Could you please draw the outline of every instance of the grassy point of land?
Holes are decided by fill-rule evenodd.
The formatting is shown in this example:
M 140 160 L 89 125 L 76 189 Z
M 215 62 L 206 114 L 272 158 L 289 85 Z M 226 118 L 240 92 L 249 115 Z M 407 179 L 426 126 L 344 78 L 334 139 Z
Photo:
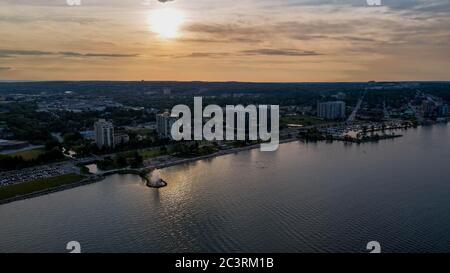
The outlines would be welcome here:
M 29 150 L 17 152 L 12 154 L 7 155 L 11 157 L 18 156 L 16 157 L 21 157 L 25 160 L 30 160 L 35 159 L 40 155 L 44 153 L 46 151 L 42 148 L 38 148 L 38 149 Z
M 21 183 L 17 184 L 0 187 L 0 200 L 4 200 L 18 196 L 29 194 L 40 191 L 53 188 L 78 182 L 85 178 L 84 176 L 72 173 L 71 174 L 67 174 L 60 176 L 43 179 L 34 181 Z

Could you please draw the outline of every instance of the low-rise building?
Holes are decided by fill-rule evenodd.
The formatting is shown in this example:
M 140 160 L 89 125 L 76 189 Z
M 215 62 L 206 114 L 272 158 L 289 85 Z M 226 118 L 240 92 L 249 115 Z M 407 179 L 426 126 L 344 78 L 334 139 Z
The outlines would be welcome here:
M 450 112 L 449 114 L 449 106 L 446 104 L 444 104 L 439 107 L 439 111 L 438 111 L 440 116 L 449 116 Z
M 163 90 L 163 94 L 166 95 L 171 95 L 171 89 L 169 88 L 164 88 Z
M 128 134 L 122 133 L 116 133 L 114 136 L 114 143 L 116 146 L 119 145 L 123 145 L 129 142 L 130 140 L 130 138 Z

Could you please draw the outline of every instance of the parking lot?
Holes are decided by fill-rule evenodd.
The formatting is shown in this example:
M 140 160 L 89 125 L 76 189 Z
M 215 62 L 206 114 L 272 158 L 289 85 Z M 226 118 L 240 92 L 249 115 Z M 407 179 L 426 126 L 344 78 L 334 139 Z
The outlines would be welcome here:
M 4 186 L 9 185 L 26 182 L 33 181 L 66 174 L 70 173 L 77 172 L 77 168 L 70 163 L 65 162 L 61 163 L 37 167 L 29 168 L 21 170 L 12 171 L 4 172 L 0 172 L 0 186 Z

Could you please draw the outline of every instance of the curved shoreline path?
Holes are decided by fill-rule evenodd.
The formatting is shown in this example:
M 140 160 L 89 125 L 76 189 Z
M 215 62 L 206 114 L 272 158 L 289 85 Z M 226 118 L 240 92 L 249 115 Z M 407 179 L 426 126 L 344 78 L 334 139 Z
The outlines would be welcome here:
M 104 180 L 106 176 L 117 174 L 135 174 L 146 180 L 149 188 L 159 189 L 167 186 L 168 184 L 166 181 L 162 180 L 160 185 L 152 186 L 149 179 L 146 175 L 150 172 L 156 169 L 162 169 L 177 165 L 184 164 L 192 162 L 226 155 L 248 150 L 259 148 L 260 144 L 220 151 L 212 154 L 189 158 L 182 158 L 171 156 L 164 156 L 158 157 L 148 160 L 144 163 L 144 167 L 135 169 L 127 168 L 105 171 L 98 171 L 94 174 L 91 174 L 81 181 L 55 187 L 53 187 L 38 191 L 22 195 L 18 195 L 13 197 L 2 200 L 0 200 L 0 205 L 35 197 L 66 190 L 98 182 Z M 298 141 L 298 139 L 294 138 L 280 141 L 280 144 L 294 141 Z M 25 182 L 29 184 L 34 182 Z

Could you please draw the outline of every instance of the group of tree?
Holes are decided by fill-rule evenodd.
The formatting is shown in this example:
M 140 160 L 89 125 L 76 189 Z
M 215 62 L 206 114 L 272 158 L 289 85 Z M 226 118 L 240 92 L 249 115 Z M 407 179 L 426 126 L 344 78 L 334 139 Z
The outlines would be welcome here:
M 46 150 L 33 159 L 27 160 L 20 156 L 10 156 L 6 155 L 0 157 L 0 171 L 18 170 L 19 169 L 45 164 L 61 161 L 65 158 L 62 152 L 60 147 L 56 146 L 50 146 L 46 146 Z
M 173 152 L 178 156 L 186 157 L 199 156 L 211 154 L 218 151 L 219 149 L 216 143 L 205 145 L 201 145 L 198 141 L 195 141 L 191 142 L 181 142 L 174 145 Z
M 316 128 L 311 128 L 306 131 L 299 133 L 299 138 L 300 138 L 307 141 L 318 141 L 327 140 L 327 136 L 325 135 Z
M 118 169 L 129 167 L 134 168 L 138 168 L 142 166 L 143 164 L 143 157 L 136 151 L 129 153 L 119 153 L 112 157 L 105 158 L 104 160 L 98 161 L 96 163 L 98 168 L 105 171 L 105 170 L 109 170 Z

